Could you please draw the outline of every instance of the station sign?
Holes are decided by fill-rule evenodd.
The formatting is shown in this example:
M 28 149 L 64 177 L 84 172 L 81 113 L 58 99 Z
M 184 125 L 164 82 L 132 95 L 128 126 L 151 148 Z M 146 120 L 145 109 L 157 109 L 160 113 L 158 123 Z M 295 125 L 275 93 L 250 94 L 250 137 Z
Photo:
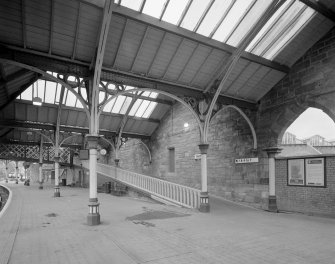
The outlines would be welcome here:
M 255 163 L 259 162 L 259 161 L 258 157 L 254 158 L 245 158 L 235 159 L 235 163 L 237 164 L 248 163 Z

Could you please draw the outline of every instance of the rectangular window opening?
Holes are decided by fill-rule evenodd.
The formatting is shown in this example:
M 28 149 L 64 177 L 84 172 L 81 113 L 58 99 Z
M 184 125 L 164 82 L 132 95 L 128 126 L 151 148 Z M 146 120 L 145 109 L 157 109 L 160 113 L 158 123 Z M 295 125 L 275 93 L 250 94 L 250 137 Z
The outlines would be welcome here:
M 168 147 L 169 153 L 169 171 L 170 173 L 174 173 L 175 171 L 175 149 L 174 147 L 170 147 L 169 149 Z

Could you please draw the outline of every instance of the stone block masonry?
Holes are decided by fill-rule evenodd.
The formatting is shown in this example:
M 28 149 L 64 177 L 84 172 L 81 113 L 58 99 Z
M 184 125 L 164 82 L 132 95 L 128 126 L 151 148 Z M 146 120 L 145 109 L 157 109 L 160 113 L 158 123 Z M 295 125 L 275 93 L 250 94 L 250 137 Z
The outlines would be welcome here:
M 247 123 L 239 113 L 233 109 L 225 109 L 217 114 L 212 121 L 209 131 L 209 135 L 208 139 L 209 147 L 207 158 L 208 160 L 208 189 L 210 194 L 221 196 L 229 199 L 251 203 L 259 203 L 263 202 L 264 192 L 267 192 L 267 181 L 263 180 L 268 176 L 263 174 L 259 167 L 259 163 L 243 164 L 235 164 L 235 158 L 255 157 L 258 154 L 252 151 L 253 145 L 253 140 L 251 131 Z M 148 163 L 148 155 L 144 148 L 134 140 L 129 140 L 120 150 L 120 167 L 127 169 L 180 184 L 200 189 L 200 160 L 195 160 L 194 155 L 200 153 L 198 146 L 200 143 L 200 136 L 199 129 L 192 115 L 185 107 L 177 102 L 166 115 L 161 122 L 159 128 L 155 131 L 149 144 L 152 156 L 152 163 Z M 175 172 L 169 171 L 169 149 L 173 148 L 175 153 Z M 255 113 L 249 113 L 251 121 L 256 117 Z M 186 122 L 190 125 L 187 129 L 183 128 Z
M 259 140 L 260 147 L 268 147 L 280 144 L 282 136 L 288 127 L 309 107 L 315 107 L 322 110 L 335 120 L 335 93 L 334 89 L 335 79 L 335 29 L 332 29 L 329 33 L 312 47 L 309 51 L 292 66 L 290 73 L 279 82 L 260 100 L 259 109 L 257 115 L 256 128 L 257 136 Z

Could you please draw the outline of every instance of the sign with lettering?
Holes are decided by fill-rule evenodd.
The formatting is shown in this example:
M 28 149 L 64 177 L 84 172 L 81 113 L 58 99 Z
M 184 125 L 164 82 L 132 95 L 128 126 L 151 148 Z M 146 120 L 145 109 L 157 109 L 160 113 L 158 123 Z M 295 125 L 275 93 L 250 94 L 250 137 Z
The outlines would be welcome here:
M 306 172 L 306 185 L 309 186 L 323 186 L 325 185 L 324 180 L 324 158 L 310 158 L 305 160 Z
M 235 163 L 237 164 L 246 163 L 255 163 L 259 162 L 259 161 L 258 157 L 254 158 L 245 158 L 235 159 Z
M 292 160 L 288 160 L 288 184 L 291 185 L 304 185 L 305 183 L 305 176 L 304 178 L 305 172 L 304 163 L 304 159 L 290 159 Z

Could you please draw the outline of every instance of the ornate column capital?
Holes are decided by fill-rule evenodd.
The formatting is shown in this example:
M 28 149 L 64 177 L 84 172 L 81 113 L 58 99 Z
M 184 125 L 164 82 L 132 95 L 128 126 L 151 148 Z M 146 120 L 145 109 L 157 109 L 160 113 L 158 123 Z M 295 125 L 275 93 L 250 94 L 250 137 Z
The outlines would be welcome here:
M 86 134 L 86 137 L 88 145 L 88 149 L 97 149 L 99 136 L 97 135 L 88 134 L 87 136 Z
M 201 144 L 198 145 L 198 146 L 200 150 L 201 154 L 207 154 L 208 148 L 209 148 L 209 144 L 203 143 Z
M 271 147 L 263 149 L 263 150 L 267 152 L 269 158 L 274 158 L 276 154 L 280 153 L 282 150 L 282 148 L 276 147 Z

